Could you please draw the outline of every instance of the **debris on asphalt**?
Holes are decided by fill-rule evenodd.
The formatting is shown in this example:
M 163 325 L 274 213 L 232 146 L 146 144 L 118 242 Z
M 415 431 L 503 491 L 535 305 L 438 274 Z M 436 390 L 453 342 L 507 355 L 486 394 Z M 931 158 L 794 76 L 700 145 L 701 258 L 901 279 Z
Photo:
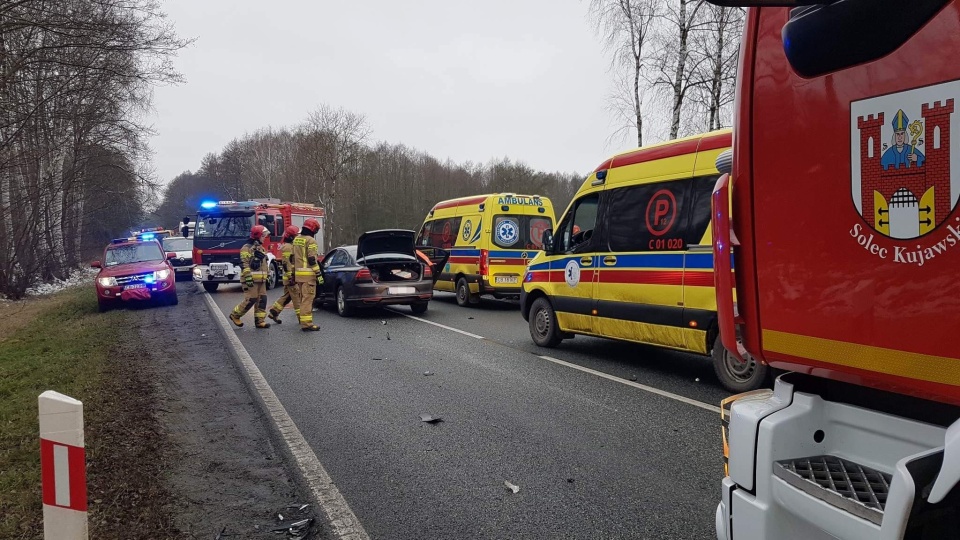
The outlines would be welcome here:
M 383 359 L 384 358 L 373 357 L 375 358 L 371 358 L 371 360 L 376 361 L 382 361 Z
M 310 532 L 310 528 L 315 519 L 309 515 L 309 504 L 297 504 L 288 506 L 281 511 L 276 513 L 276 523 L 266 526 L 270 531 L 277 534 L 284 534 L 285 537 L 295 539 L 306 539 Z
M 389 332 L 386 333 L 386 338 L 387 340 L 391 340 Z
M 381 324 L 384 325 L 388 324 L 387 323 L 387 321 L 385 320 L 381 320 Z
M 504 486 L 513 493 L 515 494 L 519 492 L 520 491 L 520 487 L 506 480 L 504 482 Z
M 575 481 L 575 479 L 573 478 L 567 478 L 567 482 L 570 483 L 574 483 Z
M 435 424 L 443 421 L 441 417 L 428 414 L 421 414 L 420 417 L 421 421 L 425 423 Z
M 206 337 L 206 334 L 201 334 L 201 337 Z
M 700 378 L 696 378 L 695 381 L 696 382 L 700 382 Z
M 467 318 L 468 320 L 472 320 L 475 318 L 471 316 L 468 316 Z
M 636 382 L 637 380 L 637 376 L 635 375 L 631 375 L 630 378 L 631 381 Z
M 297 539 L 305 539 L 309 531 L 310 525 L 314 522 L 313 517 L 292 522 L 285 523 L 278 527 L 272 529 L 271 532 L 278 533 L 286 533 L 286 537 Z
M 224 526 L 214 539 L 217 540 L 221 540 L 224 536 L 228 536 L 225 533 L 227 527 L 225 526 Z
M 424 374 L 422 375 L 426 376 L 430 376 L 434 375 L 434 373 L 430 371 L 426 371 L 422 373 Z

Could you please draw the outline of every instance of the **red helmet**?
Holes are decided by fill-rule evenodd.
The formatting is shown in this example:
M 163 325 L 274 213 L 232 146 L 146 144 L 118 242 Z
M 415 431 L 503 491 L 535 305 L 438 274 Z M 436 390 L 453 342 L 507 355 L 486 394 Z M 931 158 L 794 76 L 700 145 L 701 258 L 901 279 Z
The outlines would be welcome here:
M 254 225 L 251 229 L 250 238 L 254 240 L 265 241 L 263 240 L 269 239 L 270 235 L 269 230 L 265 226 L 261 225 Z
M 291 238 L 295 237 L 299 234 L 300 230 L 294 225 L 290 225 L 285 228 L 284 233 L 284 238 Z
M 303 227 L 309 230 L 315 234 L 320 230 L 320 225 L 317 220 L 313 218 L 306 219 L 303 224 Z

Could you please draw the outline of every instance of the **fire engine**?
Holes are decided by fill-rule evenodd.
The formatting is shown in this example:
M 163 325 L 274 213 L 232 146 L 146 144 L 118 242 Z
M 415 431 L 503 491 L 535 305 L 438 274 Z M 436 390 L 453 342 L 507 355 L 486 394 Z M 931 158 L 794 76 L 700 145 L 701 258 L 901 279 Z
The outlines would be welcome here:
M 310 204 L 282 202 L 278 199 L 253 199 L 246 201 L 203 201 L 196 217 L 193 242 L 193 280 L 201 283 L 208 292 L 215 292 L 221 283 L 239 283 L 241 271 L 240 262 L 240 250 L 249 237 L 251 228 L 257 224 L 265 226 L 270 232 L 270 239 L 263 244 L 267 250 L 270 271 L 267 287 L 272 289 L 282 278 L 282 271 L 278 259 L 281 236 L 285 227 L 291 225 L 301 227 L 306 219 L 315 218 L 322 224 L 316 239 L 322 250 L 325 211 L 321 208 Z
M 722 5 L 749 5 L 740 53 L 732 153 L 716 159 L 722 175 L 713 193 L 714 253 L 720 334 L 724 345 L 741 359 L 748 355 L 785 372 L 772 389 L 731 397 L 721 407 L 726 474 L 716 515 L 716 532 L 721 540 L 960 538 L 960 277 L 960 64 L 952 56 L 960 52 L 960 0 L 821 0 L 709 0 Z

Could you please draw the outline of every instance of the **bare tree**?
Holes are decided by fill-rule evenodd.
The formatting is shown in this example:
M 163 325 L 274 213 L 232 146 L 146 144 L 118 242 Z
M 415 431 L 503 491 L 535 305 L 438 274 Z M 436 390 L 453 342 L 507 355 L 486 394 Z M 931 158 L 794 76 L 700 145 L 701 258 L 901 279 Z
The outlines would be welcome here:
M 613 53 L 610 68 L 618 82 L 609 102 L 615 113 L 629 117 L 629 122 L 616 131 L 621 133 L 636 128 L 638 146 L 643 146 L 643 90 L 640 84 L 648 53 L 646 46 L 651 34 L 656 12 L 657 0 L 591 0 L 590 15 L 607 51 Z
M 704 60 L 703 55 L 691 50 L 691 42 L 697 33 L 703 30 L 708 24 L 702 14 L 702 9 L 706 3 L 704 0 L 666 0 L 662 14 L 658 15 L 659 35 L 659 60 L 657 73 L 653 80 L 654 85 L 664 91 L 671 105 L 670 116 L 669 139 L 676 139 L 681 130 L 681 120 L 686 98 L 690 91 L 706 83 L 698 76 L 701 72 L 700 65 Z
M 704 57 L 705 61 L 700 64 L 702 72 L 699 78 L 707 82 L 699 90 L 699 100 L 706 110 L 706 129 L 715 130 L 730 124 L 729 110 L 733 103 L 738 61 L 740 37 L 744 26 L 745 13 L 740 7 L 729 8 L 708 4 L 705 9 L 706 25 L 703 32 L 699 33 L 694 41 L 695 45 Z

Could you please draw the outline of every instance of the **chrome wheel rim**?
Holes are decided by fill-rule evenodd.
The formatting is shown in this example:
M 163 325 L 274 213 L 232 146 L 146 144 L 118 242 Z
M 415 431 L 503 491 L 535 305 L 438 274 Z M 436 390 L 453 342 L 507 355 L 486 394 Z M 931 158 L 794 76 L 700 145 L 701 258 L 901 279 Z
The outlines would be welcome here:
M 728 374 L 734 379 L 741 382 L 750 380 L 756 371 L 756 360 L 748 355 L 744 355 L 744 362 L 740 361 L 731 353 L 724 348 L 724 367 Z
M 461 284 L 458 288 L 457 294 L 458 298 L 461 302 L 465 302 L 467 298 L 468 294 L 467 292 L 467 288 L 465 284 Z
M 337 290 L 337 306 L 339 311 L 342 312 L 345 310 L 345 300 L 342 288 Z

